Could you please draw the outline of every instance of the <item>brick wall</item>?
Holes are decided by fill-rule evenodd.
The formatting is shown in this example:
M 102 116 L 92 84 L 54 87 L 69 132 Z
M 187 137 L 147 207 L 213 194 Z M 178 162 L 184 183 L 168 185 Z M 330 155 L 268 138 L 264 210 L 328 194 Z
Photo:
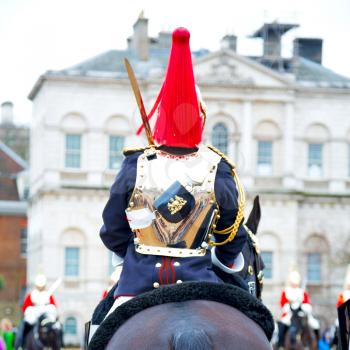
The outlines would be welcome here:
M 5 279 L 5 287 L 0 292 L 0 300 L 2 301 L 17 302 L 21 295 L 21 290 L 26 284 L 26 258 L 21 256 L 20 246 L 21 248 L 21 230 L 27 228 L 27 220 L 25 216 L 0 216 L 0 273 Z

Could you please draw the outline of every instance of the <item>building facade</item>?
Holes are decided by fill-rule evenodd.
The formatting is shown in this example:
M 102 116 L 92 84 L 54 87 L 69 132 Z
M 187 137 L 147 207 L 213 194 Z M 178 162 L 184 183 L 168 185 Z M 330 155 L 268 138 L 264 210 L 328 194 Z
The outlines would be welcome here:
M 335 305 L 336 295 L 341 289 L 347 261 L 350 232 L 347 224 L 350 206 L 350 80 L 323 67 L 321 63 L 322 42 L 298 38 L 294 44 L 298 49 L 292 58 L 285 59 L 280 56 L 280 38 L 290 28 L 274 23 L 265 25 L 254 35 L 264 38 L 264 55 L 260 57 L 244 57 L 236 52 L 236 36 L 223 37 L 223 48 L 215 53 L 204 50 L 193 52 L 196 80 L 208 108 L 205 142 L 212 143 L 234 159 L 248 195 L 247 211 L 255 194 L 260 194 L 263 215 L 259 231 L 260 242 L 266 265 L 264 299 L 275 315 L 279 315 L 278 300 L 290 266 L 296 264 L 301 270 L 314 305 L 315 314 L 325 323 L 331 322 L 336 315 Z M 140 119 L 123 64 L 123 58 L 128 57 L 136 71 L 147 110 L 151 108 L 160 88 L 166 67 L 171 37 L 168 33 L 160 33 L 158 38 L 148 38 L 147 19 L 140 17 L 134 25 L 134 34 L 128 41 L 127 50 L 112 50 L 65 70 L 47 72 L 38 79 L 30 94 L 33 105 L 33 119 L 31 133 L 31 149 L 28 268 L 29 281 L 33 281 L 38 266 L 42 266 L 51 284 L 57 277 L 63 277 L 63 282 L 56 294 L 68 341 L 77 342 L 82 338 L 82 323 L 89 319 L 111 272 L 110 254 L 100 241 L 98 233 L 102 223 L 101 213 L 108 197 L 108 190 L 121 164 L 123 147 L 146 145 L 146 138 L 134 136 Z

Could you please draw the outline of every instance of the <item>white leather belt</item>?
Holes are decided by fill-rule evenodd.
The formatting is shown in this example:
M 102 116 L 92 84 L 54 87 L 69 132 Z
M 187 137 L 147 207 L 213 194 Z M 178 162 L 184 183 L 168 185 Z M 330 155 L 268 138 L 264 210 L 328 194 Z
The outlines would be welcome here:
M 185 257 L 204 256 L 206 253 L 206 249 L 204 248 L 195 249 L 181 248 L 161 247 L 151 246 L 140 244 L 136 244 L 135 246 L 135 250 L 139 253 L 141 254 L 152 255 L 167 256 L 172 257 Z

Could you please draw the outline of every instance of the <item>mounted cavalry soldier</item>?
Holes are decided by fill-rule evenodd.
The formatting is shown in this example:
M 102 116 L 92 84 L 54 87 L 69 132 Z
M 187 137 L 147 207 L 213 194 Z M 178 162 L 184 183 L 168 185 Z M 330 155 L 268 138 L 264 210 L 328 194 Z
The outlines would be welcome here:
M 46 276 L 42 274 L 38 274 L 35 279 L 34 288 L 31 292 L 26 295 L 22 306 L 22 310 L 24 314 L 24 318 L 19 328 L 18 335 L 17 333 L 15 348 L 23 347 L 25 341 L 25 337 L 37 321 L 41 315 L 45 313 L 50 314 L 51 317 L 57 319 L 57 305 L 53 295 L 53 292 L 57 287 L 60 282 L 58 279 L 48 291 L 47 286 L 47 281 Z
M 313 317 L 312 312 L 312 307 L 309 295 L 308 294 L 305 289 L 302 288 L 301 283 L 301 275 L 296 269 L 292 269 L 289 273 L 287 281 L 287 285 L 281 294 L 280 301 L 280 305 L 282 309 L 282 313 L 279 326 L 279 345 L 283 347 L 284 337 L 289 326 L 291 325 L 292 309 L 296 309 L 300 308 L 308 317 L 308 321 L 309 325 L 315 332 L 317 337 L 320 326 L 318 320 Z
M 103 212 L 104 224 L 100 231 L 101 240 L 123 266 L 119 281 L 95 309 L 90 322 L 86 324 L 85 345 L 89 350 L 112 349 L 153 349 L 164 348 L 180 349 L 245 348 L 253 350 L 270 349 L 270 341 L 274 327 L 273 317 L 266 307 L 254 296 L 249 293 L 246 281 L 236 276 L 247 264 L 249 273 L 256 274 L 256 283 L 261 283 L 258 277 L 263 266 L 255 263 L 258 253 L 258 248 L 253 239 L 248 239 L 247 230 L 243 225 L 244 205 L 244 192 L 238 178 L 234 164 L 215 148 L 201 144 L 205 118 L 205 108 L 195 84 L 189 42 L 190 34 L 185 28 L 178 28 L 173 33 L 173 41 L 165 80 L 155 104 L 150 113 L 146 114 L 137 82 L 129 62 L 125 59 L 125 65 L 141 114 L 149 145 L 145 148 L 124 151 L 125 159 L 110 192 L 110 197 Z M 255 234 L 260 218 L 260 208 L 256 199 L 247 227 Z M 246 265 L 241 249 L 248 244 L 249 248 Z M 148 120 L 155 114 L 157 118 L 152 132 Z
M 131 66 L 126 61 L 126 65 L 140 110 L 148 140 L 150 145 L 143 149 L 124 150 L 125 159 L 110 192 L 110 197 L 103 212 L 104 224 L 100 231 L 100 236 L 105 246 L 123 260 L 123 269 L 114 294 L 115 302 L 109 313 L 127 300 L 144 292 L 156 289 L 163 285 L 178 284 L 187 281 L 221 282 L 213 270 L 213 264 L 230 275 L 243 269 L 244 261 L 241 251 L 247 239 L 247 234 L 243 225 L 244 205 L 244 191 L 239 181 L 234 164 L 223 154 L 212 146 L 206 146 L 201 143 L 205 119 L 205 108 L 195 84 L 189 40 L 191 35 L 186 28 L 178 28 L 172 33 L 173 42 L 165 80 L 154 107 L 147 117 Z M 153 133 L 148 122 L 153 113 L 157 116 Z

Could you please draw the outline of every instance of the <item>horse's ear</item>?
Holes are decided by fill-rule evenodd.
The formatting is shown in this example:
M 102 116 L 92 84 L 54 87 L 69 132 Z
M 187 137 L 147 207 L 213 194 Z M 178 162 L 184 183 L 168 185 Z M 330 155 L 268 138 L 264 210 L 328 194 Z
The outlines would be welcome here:
M 246 225 L 249 229 L 250 230 L 255 234 L 257 233 L 258 228 L 261 217 L 261 209 L 260 205 L 259 196 L 257 196 L 254 198 L 253 207 L 247 220 Z

